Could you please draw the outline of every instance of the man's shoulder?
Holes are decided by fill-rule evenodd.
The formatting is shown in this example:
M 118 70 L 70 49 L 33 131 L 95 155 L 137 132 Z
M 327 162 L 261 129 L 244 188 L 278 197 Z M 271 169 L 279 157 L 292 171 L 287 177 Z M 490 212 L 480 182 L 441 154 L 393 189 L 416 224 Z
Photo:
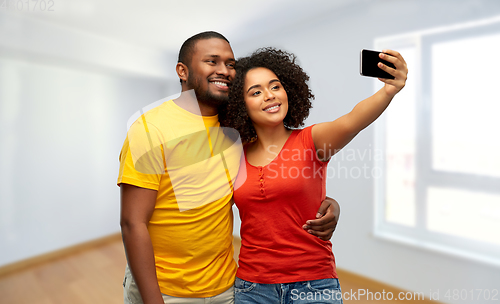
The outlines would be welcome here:
M 141 120 L 144 121 L 144 119 L 147 123 L 158 124 L 165 121 L 166 118 L 173 119 L 177 118 L 176 112 L 177 108 L 174 105 L 173 100 L 168 100 L 142 114 L 137 120 L 137 121 Z
M 142 134 L 143 129 L 148 133 L 164 133 L 171 129 L 171 125 L 174 125 L 178 119 L 178 115 L 176 113 L 176 108 L 172 106 L 174 104 L 172 100 L 169 100 L 141 114 L 131 125 L 129 130 L 129 134 L 134 133 L 139 130 Z

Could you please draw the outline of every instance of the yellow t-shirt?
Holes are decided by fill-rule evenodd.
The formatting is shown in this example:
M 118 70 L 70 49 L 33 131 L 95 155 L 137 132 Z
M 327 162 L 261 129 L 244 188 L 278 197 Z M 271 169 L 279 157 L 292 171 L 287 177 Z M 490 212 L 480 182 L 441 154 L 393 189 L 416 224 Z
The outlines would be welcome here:
M 170 100 L 144 114 L 130 127 L 120 155 L 120 167 L 118 184 L 124 183 L 158 191 L 155 208 L 149 223 L 148 228 L 154 250 L 157 276 L 161 292 L 168 295 L 179 297 L 209 297 L 222 293 L 233 285 L 237 266 L 233 258 L 232 235 L 233 222 L 232 211 L 232 193 L 233 183 L 237 175 L 242 153 L 241 142 L 224 135 L 219 125 L 217 116 L 206 117 L 193 114 L 183 109 Z

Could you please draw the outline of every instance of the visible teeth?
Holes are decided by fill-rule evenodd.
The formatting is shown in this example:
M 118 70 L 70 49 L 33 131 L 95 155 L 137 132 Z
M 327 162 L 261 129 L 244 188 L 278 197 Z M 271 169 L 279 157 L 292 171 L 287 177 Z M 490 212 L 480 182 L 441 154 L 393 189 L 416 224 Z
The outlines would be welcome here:
M 274 109 L 279 108 L 279 105 L 277 105 L 272 107 L 271 107 L 267 109 L 264 110 L 266 111 L 270 111 Z
M 226 86 L 227 86 L 227 83 L 214 81 L 213 83 L 217 85 Z

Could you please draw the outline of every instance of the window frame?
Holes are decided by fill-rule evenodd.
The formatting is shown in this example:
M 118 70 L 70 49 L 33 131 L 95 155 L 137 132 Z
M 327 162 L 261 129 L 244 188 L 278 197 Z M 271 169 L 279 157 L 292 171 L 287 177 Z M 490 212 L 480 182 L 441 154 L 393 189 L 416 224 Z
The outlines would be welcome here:
M 386 221 L 386 165 L 386 119 L 384 114 L 375 122 L 375 139 L 374 148 L 378 151 L 382 151 L 384 157 L 375 160 L 374 166 L 382 169 L 382 177 L 374 179 L 375 201 L 374 236 L 378 238 L 412 246 L 423 249 L 447 254 L 493 265 L 500 267 L 500 245 L 493 244 L 432 231 L 427 229 L 427 192 L 430 187 L 437 187 L 486 192 L 484 193 L 500 194 L 500 178 L 482 175 L 437 170 L 433 168 L 432 149 L 433 138 L 432 129 L 432 45 L 437 43 L 500 33 L 500 17 L 491 19 L 401 35 L 375 39 L 374 48 L 378 50 L 387 48 L 396 49 L 410 47 L 415 49 L 415 55 L 417 66 L 409 68 L 411 80 L 416 87 L 415 94 L 416 105 L 415 112 L 416 118 L 415 135 L 415 226 L 411 227 Z M 381 87 L 380 81 L 374 80 L 374 92 Z

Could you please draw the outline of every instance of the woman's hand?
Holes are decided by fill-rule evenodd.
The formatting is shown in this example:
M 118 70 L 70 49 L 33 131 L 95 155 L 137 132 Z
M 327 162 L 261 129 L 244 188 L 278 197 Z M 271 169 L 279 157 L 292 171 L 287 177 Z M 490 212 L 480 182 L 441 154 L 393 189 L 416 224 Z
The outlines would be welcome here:
M 379 80 L 385 83 L 384 89 L 386 94 L 388 94 L 390 98 L 394 97 L 405 85 L 407 77 L 408 71 L 406 63 L 404 59 L 399 52 L 392 50 L 383 50 L 379 55 L 380 58 L 394 64 L 396 69 L 390 67 L 380 62 L 378 65 L 378 67 L 395 77 L 395 79 L 389 79 L 379 78 Z

